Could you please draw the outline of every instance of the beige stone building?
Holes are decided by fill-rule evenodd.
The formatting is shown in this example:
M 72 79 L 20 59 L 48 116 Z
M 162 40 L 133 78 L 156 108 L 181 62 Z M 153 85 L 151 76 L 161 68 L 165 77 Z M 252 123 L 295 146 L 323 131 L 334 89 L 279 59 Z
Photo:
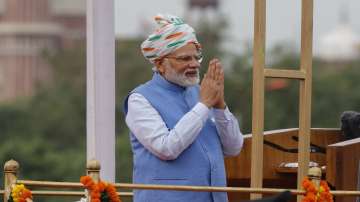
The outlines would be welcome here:
M 51 81 L 52 69 L 43 58 L 42 54 L 46 51 L 52 52 L 60 49 L 69 48 L 75 45 L 76 43 L 85 39 L 86 31 L 86 0 L 0 0 L 0 102 L 7 101 L 11 101 L 19 97 L 26 96 L 31 96 L 35 91 L 38 83 Z

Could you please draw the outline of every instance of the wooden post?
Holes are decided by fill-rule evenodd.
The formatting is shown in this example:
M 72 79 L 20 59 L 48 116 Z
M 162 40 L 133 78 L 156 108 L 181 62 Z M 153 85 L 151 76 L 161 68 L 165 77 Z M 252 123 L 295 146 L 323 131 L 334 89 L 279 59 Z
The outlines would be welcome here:
M 266 0 L 255 0 L 255 9 L 254 32 L 254 46 L 253 53 L 254 57 L 253 62 L 253 77 L 252 118 L 252 122 L 251 163 L 251 188 L 261 188 L 263 179 L 263 142 L 264 120 L 264 78 L 265 56 L 265 46 L 266 12 Z M 261 198 L 262 194 L 251 194 L 251 199 Z
M 7 201 L 11 193 L 11 186 L 16 183 L 18 170 L 19 170 L 19 163 L 14 160 L 8 160 L 4 165 L 4 198 L 3 196 L 4 202 L 8 202 Z
M 300 88 L 299 119 L 299 137 L 298 150 L 299 148 L 298 159 L 299 164 L 297 177 L 298 185 L 298 189 L 301 189 L 301 180 L 305 177 L 309 167 L 310 155 L 309 146 L 310 148 L 310 142 L 311 114 L 311 100 L 312 78 L 312 46 L 313 24 L 313 0 L 302 0 L 302 11 L 301 34 L 301 61 L 300 70 L 305 72 L 305 79 L 300 81 Z M 299 196 L 297 201 L 301 201 L 301 196 Z

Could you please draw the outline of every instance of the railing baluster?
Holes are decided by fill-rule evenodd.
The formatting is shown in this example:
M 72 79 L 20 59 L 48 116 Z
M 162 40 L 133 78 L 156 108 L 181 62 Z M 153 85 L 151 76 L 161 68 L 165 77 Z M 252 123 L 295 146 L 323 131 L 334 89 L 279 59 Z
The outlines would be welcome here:
M 7 202 L 11 193 L 11 189 L 12 185 L 16 183 L 18 170 L 19 170 L 19 163 L 14 160 L 8 160 L 4 165 L 4 198 L 3 196 L 4 202 Z

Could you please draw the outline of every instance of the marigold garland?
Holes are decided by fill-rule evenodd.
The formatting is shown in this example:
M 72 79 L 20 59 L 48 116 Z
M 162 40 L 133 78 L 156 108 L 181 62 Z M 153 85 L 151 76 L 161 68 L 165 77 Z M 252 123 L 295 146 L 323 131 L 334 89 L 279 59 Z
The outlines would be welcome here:
M 12 186 L 11 193 L 9 197 L 8 202 L 32 202 L 32 194 L 30 190 L 26 188 L 23 184 L 16 184 Z
M 81 176 L 80 181 L 90 193 L 91 201 L 92 202 L 121 202 L 120 198 L 119 197 L 116 192 L 116 188 L 112 184 L 104 182 L 105 181 L 100 181 L 97 183 L 94 182 L 90 176 Z
M 330 192 L 330 189 L 326 181 L 320 181 L 320 184 L 319 191 L 315 186 L 306 176 L 302 182 L 302 186 L 306 192 L 305 196 L 302 200 L 302 202 L 333 202 L 333 197 Z

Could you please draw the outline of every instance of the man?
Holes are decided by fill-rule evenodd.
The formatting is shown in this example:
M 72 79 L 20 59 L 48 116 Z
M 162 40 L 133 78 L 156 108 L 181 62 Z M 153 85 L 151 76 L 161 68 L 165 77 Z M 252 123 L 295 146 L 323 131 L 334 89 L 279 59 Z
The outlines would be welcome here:
M 226 186 L 226 178 L 223 155 L 238 155 L 244 141 L 236 119 L 231 113 L 224 102 L 224 74 L 221 63 L 218 59 L 211 60 L 208 69 L 199 87 L 199 69 L 202 58 L 200 45 L 197 40 L 193 28 L 186 24 L 179 17 L 168 15 L 159 15 L 154 18 L 161 27 L 157 30 L 144 41 L 141 46 L 144 56 L 155 66 L 153 78 L 146 83 L 134 89 L 125 100 L 124 109 L 126 116 L 126 122 L 131 132 L 131 141 L 134 162 L 133 179 L 134 183 L 154 184 L 210 186 Z M 134 190 L 134 202 L 174 202 L 178 201 L 187 202 L 227 202 L 227 194 L 223 193 L 146 190 Z

